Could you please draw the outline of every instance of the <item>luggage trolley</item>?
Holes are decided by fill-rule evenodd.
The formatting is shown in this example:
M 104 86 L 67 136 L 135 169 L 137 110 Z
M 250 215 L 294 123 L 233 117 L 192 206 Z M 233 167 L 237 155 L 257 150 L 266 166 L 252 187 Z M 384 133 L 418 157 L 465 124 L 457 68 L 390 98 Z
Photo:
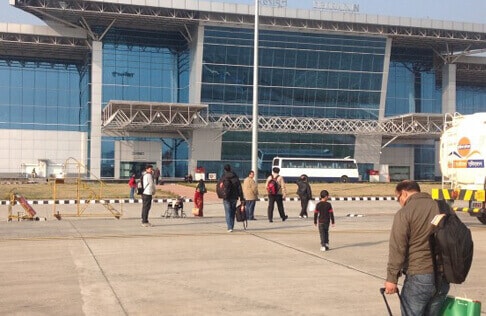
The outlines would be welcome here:
M 187 217 L 183 209 L 184 200 L 183 197 L 180 197 L 176 199 L 168 202 L 167 208 L 165 212 L 162 216 L 162 217 L 167 218 L 183 218 Z

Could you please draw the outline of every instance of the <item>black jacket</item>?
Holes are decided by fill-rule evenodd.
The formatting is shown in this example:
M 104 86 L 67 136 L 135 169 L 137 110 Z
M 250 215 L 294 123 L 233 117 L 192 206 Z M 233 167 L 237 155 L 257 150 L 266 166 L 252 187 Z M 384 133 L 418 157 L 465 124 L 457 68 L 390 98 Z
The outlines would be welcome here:
M 297 182 L 298 189 L 297 192 L 298 195 L 301 200 L 304 199 L 310 200 L 312 197 L 312 193 L 311 188 L 308 182 L 300 179 Z
M 243 194 L 241 184 L 239 179 L 237 175 L 232 171 L 226 171 L 224 175 L 223 174 L 224 182 L 224 186 L 227 191 L 226 192 L 226 200 L 235 200 L 239 199 L 243 200 Z

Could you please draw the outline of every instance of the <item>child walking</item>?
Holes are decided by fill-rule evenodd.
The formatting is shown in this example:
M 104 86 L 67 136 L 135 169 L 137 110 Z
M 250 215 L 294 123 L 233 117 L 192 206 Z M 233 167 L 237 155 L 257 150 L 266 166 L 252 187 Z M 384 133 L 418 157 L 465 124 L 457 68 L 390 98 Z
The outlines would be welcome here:
M 314 212 L 314 226 L 318 226 L 320 237 L 321 246 L 320 250 L 325 251 L 329 250 L 329 227 L 332 222 L 333 228 L 335 223 L 332 205 L 328 202 L 329 194 L 328 190 L 322 190 L 320 193 L 320 202 L 316 204 L 316 209 Z

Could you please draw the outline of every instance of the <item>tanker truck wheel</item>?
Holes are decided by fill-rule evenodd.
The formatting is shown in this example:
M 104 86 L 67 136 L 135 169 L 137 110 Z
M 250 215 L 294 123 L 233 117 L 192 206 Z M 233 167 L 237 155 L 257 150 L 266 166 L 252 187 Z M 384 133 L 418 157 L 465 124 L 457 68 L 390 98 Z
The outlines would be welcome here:
M 481 223 L 486 225 L 486 213 L 482 213 L 481 216 L 478 217 L 478 219 Z

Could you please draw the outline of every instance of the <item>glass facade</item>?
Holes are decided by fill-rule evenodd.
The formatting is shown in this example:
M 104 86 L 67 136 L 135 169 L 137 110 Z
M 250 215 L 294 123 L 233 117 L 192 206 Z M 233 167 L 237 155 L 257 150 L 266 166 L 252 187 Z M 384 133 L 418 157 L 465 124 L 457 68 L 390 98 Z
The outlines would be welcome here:
M 105 37 L 103 41 L 103 100 L 105 104 L 110 100 L 126 100 L 183 103 L 188 103 L 189 79 L 189 53 L 186 40 L 177 32 L 172 33 L 158 32 L 146 32 L 112 29 Z
M 464 115 L 467 114 L 471 114 L 479 112 L 486 112 L 486 82 L 484 86 L 475 85 L 467 85 L 466 83 L 458 82 L 456 85 L 456 111 Z
M 269 31 L 261 31 L 259 42 L 259 115 L 268 116 L 378 119 L 384 58 L 386 42 L 384 38 L 345 36 Z M 226 113 L 252 115 L 253 89 L 253 30 L 245 29 L 206 27 L 204 41 L 202 90 L 201 101 L 209 104 L 210 113 Z M 299 150 L 311 153 L 317 150 L 330 151 L 337 157 L 352 156 L 354 151 L 354 137 L 350 136 L 327 135 L 259 133 L 259 150 L 284 153 Z M 233 132 L 223 135 L 222 159 L 250 159 L 251 147 L 251 134 Z
M 81 93 L 82 89 L 86 88 L 85 81 L 80 80 L 85 72 L 85 68 L 78 64 L 55 61 L 24 60 L 18 59 L 0 59 L 0 93 L 2 97 L 0 101 L 0 129 L 19 129 L 65 131 L 86 131 L 87 112 L 85 95 Z
M 189 51 L 186 41 L 179 32 L 145 32 L 129 30 L 114 29 L 109 31 L 103 41 L 103 92 L 102 101 L 104 106 L 111 100 L 151 101 L 156 102 L 187 103 L 189 98 Z M 187 172 L 187 143 L 179 139 L 160 141 L 163 148 L 163 163 L 166 168 L 162 168 L 163 176 L 176 177 L 183 177 Z M 102 177 L 114 177 L 114 155 L 110 154 L 110 148 L 114 148 L 114 142 L 116 138 L 104 137 L 102 141 Z M 135 141 L 153 141 L 153 139 L 141 138 L 134 138 Z M 178 144 L 171 149 L 167 149 L 167 144 L 174 144 Z M 179 149 L 179 153 L 173 153 L 174 148 Z M 185 156 L 181 155 L 185 151 Z
M 435 164 L 436 166 L 435 157 L 435 145 L 414 145 L 414 180 L 435 180 Z
M 424 49 L 399 48 L 392 48 L 390 63 L 385 110 L 385 116 L 393 116 L 411 113 L 442 113 L 442 108 L 441 87 L 436 78 L 436 72 L 433 61 L 434 53 L 432 50 Z M 433 180 L 435 177 L 435 149 L 433 145 L 404 145 L 414 152 L 414 180 Z
M 261 31 L 259 45 L 259 114 L 267 116 L 282 116 L 377 119 L 378 115 L 386 39 L 378 38 L 297 33 L 289 32 Z M 212 113 L 229 113 L 252 114 L 253 54 L 253 30 L 244 29 L 205 27 L 204 43 L 202 93 L 201 101 L 209 103 Z
M 392 116 L 410 113 L 441 113 L 442 109 L 441 87 L 437 84 L 435 71 L 433 61 L 434 52 L 431 50 L 409 49 L 403 48 L 393 48 L 391 53 L 386 102 L 385 116 Z

